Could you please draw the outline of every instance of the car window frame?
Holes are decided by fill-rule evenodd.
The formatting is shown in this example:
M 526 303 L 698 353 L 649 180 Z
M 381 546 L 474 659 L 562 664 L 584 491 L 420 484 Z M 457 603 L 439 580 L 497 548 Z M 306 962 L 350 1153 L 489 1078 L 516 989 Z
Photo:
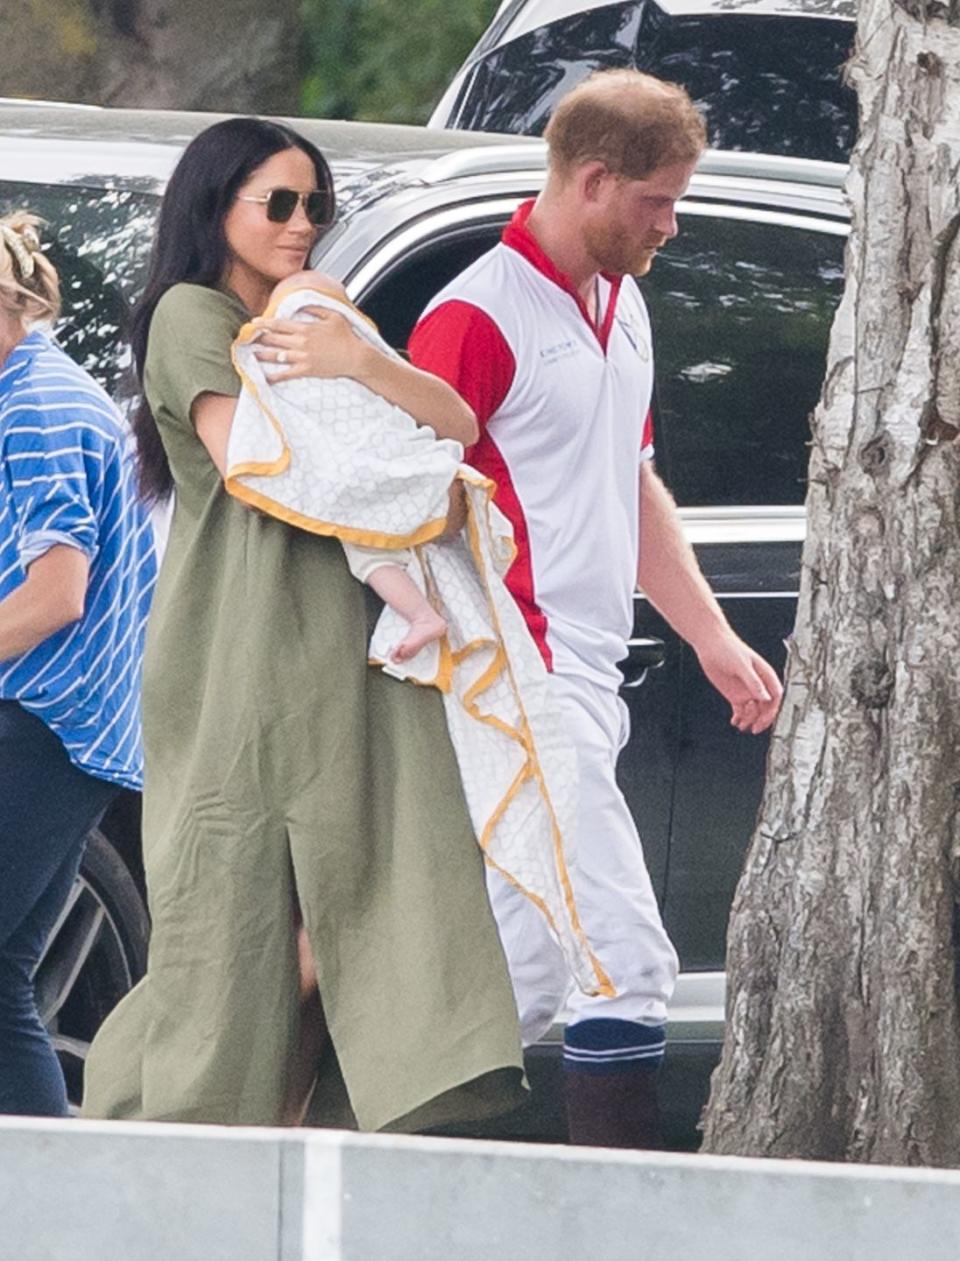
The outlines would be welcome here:
M 690 196 L 677 203 L 676 212 L 680 222 L 680 237 L 685 236 L 681 221 L 687 216 L 715 221 L 764 224 L 789 231 L 818 232 L 825 236 L 849 237 L 850 223 L 846 221 L 748 204 L 733 204 Z M 796 514 L 804 518 L 804 503 L 760 502 L 729 504 L 679 503 L 679 511 L 684 521 L 696 522 L 708 520 L 722 527 L 730 519 L 724 517 L 725 512 L 741 516 L 747 513 L 765 518 L 776 528 Z M 678 472 L 671 473 L 671 457 L 676 454 L 671 448 L 669 430 L 661 435 L 663 471 L 668 480 Z M 653 401 L 653 415 L 656 423 L 660 416 L 660 373 L 655 370 L 655 397 Z M 656 323 L 653 327 L 653 344 L 656 360 L 657 329 Z M 793 534 L 782 536 L 782 532 L 773 541 L 784 541 Z M 661 379 L 669 380 L 669 373 Z
M 452 191 L 461 199 L 451 202 L 451 189 L 434 188 L 425 206 L 422 197 L 407 198 L 400 214 L 388 215 L 375 241 L 366 234 L 364 249 L 351 258 L 341 253 L 334 241 L 329 252 L 322 249 L 312 262 L 328 267 L 342 280 L 352 301 L 362 303 L 366 295 L 419 250 L 432 247 L 445 236 L 506 223 L 519 205 L 539 190 L 544 176 L 529 180 L 521 187 Z M 850 222 L 837 190 L 804 185 L 793 186 L 785 181 L 731 177 L 727 191 L 730 200 L 720 200 L 724 177 L 699 173 L 694 176 L 693 192 L 678 203 L 677 214 L 763 223 L 845 237 L 850 233 Z M 689 505 L 678 509 L 691 543 L 717 537 L 787 542 L 804 537 L 804 508 L 802 504 Z M 381 216 L 387 208 L 381 201 L 370 209 Z M 800 211 L 786 208 L 791 191 Z M 775 202 L 774 206 L 757 204 L 765 197 Z M 830 213 L 809 213 L 814 207 Z

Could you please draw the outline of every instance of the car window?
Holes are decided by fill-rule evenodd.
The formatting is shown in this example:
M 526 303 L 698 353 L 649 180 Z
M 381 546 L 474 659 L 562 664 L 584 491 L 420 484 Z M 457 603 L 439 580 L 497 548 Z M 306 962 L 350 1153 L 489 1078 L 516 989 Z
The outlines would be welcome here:
M 641 281 L 652 319 L 657 370 L 655 430 L 658 463 L 681 506 L 800 504 L 805 493 L 810 414 L 820 394 L 830 326 L 843 286 L 843 237 L 799 226 L 688 213 L 681 216 L 679 235 L 660 252 L 649 275 Z
M 841 68 L 851 56 L 854 30 L 852 22 L 816 18 L 736 14 L 667 17 L 656 5 L 650 5 L 644 16 L 637 47 L 637 68 L 684 85 L 706 117 L 710 145 L 714 148 L 766 152 L 833 161 L 846 161 L 856 139 L 856 93 L 842 81 Z
M 594 70 L 632 66 L 643 4 L 615 4 L 538 28 L 480 59 L 455 124 L 458 128 L 541 135 L 556 102 Z
M 748 14 L 668 15 L 655 4 L 633 0 L 569 16 L 534 29 L 481 56 L 464 85 L 464 92 L 448 125 L 468 129 L 541 135 L 557 102 L 593 70 L 632 66 L 685 86 L 705 114 L 712 147 L 844 161 L 852 150 L 857 124 L 855 92 L 842 81 L 842 68 L 852 52 L 854 23 L 830 18 Z
M 359 306 L 372 319 L 387 342 L 395 348 L 403 350 L 420 314 L 433 297 L 483 253 L 497 244 L 502 228 L 502 223 L 494 222 L 454 230 L 432 240 L 385 271 L 370 289 L 360 296 Z
M 154 195 L 128 191 L 92 189 L 71 185 L 39 185 L 0 180 L 0 215 L 23 209 L 38 214 L 47 225 L 43 230 L 44 248 L 59 272 L 64 313 L 55 330 L 63 348 L 114 396 L 131 359 L 123 331 L 129 306 L 143 286 L 158 201 Z

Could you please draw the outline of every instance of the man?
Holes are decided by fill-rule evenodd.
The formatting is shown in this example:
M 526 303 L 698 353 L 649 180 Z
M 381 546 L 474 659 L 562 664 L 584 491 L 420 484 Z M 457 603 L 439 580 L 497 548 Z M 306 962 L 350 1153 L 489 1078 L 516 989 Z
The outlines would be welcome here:
M 573 995 L 564 1051 L 565 1087 L 571 1142 L 640 1148 L 660 1144 L 655 1078 L 664 1052 L 666 1011 L 678 969 L 676 955 L 663 927 L 630 813 L 615 781 L 615 763 L 628 735 L 617 664 L 626 654 L 635 582 L 692 648 L 710 681 L 730 703 L 734 727 L 760 733 L 773 722 L 782 692 L 771 667 L 732 632 L 684 538 L 675 505 L 653 468 L 650 405 L 653 380 L 650 323 L 634 277 L 648 272 L 658 249 L 676 234 L 675 204 L 685 191 L 706 139 L 703 123 L 683 89 L 630 70 L 596 73 L 562 100 L 547 127 L 549 178 L 537 201 L 519 207 L 501 242 L 443 290 L 428 307 L 409 342 L 412 362 L 447 379 L 475 409 L 482 432 L 469 461 L 497 483 L 497 503 L 514 524 L 518 553 L 507 580 L 544 657 L 579 757 L 580 807 L 572 879 L 585 932 L 617 992 L 615 997 Z M 549 1028 L 570 987 L 558 950 L 530 904 L 492 873 L 489 890 L 510 965 L 525 1039 L 532 1042 Z

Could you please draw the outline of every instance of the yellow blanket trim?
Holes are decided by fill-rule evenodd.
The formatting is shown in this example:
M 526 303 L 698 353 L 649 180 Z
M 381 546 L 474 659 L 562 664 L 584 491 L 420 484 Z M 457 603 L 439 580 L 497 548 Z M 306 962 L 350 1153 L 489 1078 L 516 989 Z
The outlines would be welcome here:
M 446 526 L 446 518 L 439 518 L 422 526 L 410 535 L 395 535 L 349 527 L 305 516 L 235 480 L 237 474 L 231 469 L 224 483 L 225 488 L 233 497 L 272 516 L 313 534 L 336 538 L 345 542 L 386 551 L 403 549 L 431 541 L 443 533 Z
M 616 996 L 616 989 L 591 948 L 579 918 L 563 849 L 562 838 L 532 739 L 529 724 L 508 659 L 501 648 L 491 665 L 481 678 L 474 683 L 464 697 L 464 705 L 475 719 L 495 726 L 524 747 L 527 759 L 504 798 L 488 821 L 480 841 L 486 861 L 497 870 L 501 870 L 486 852 L 490 832 L 524 784 L 531 776 L 536 778 L 543 799 L 549 812 L 557 866 L 569 915 L 574 931 L 589 956 L 598 984 L 598 993 L 606 997 Z M 523 730 L 514 730 L 492 715 L 482 715 L 475 706 L 476 697 L 494 681 L 505 668 L 509 674 L 513 691 L 523 718 Z M 486 580 L 482 553 L 477 536 L 477 525 L 472 512 L 468 514 L 468 536 L 475 563 L 482 578 Z M 553 925 L 553 921 L 543 901 L 506 873 L 501 873 L 535 904 Z M 492 501 L 493 484 L 489 479 L 464 477 L 486 491 L 486 505 Z M 489 615 L 502 643 L 503 637 L 495 606 L 488 596 Z
M 447 636 L 442 636 L 439 645 L 440 658 L 437 675 L 431 680 L 423 680 L 410 676 L 404 680 L 417 686 L 434 687 L 444 693 L 452 692 L 453 678 L 453 671 L 455 655 L 450 648 Z M 389 664 L 377 657 L 368 657 L 368 665 L 382 667 Z
M 230 350 L 233 365 L 244 386 L 250 393 L 278 436 L 282 446 L 282 453 L 274 462 L 247 462 L 228 468 L 224 480 L 225 488 L 232 496 L 270 515 L 314 534 L 337 538 L 348 543 L 387 551 L 413 547 L 433 540 L 444 532 L 447 516 L 429 521 L 410 534 L 402 535 L 361 529 L 306 516 L 291 509 L 264 494 L 240 483 L 238 479 L 244 476 L 275 476 L 285 471 L 290 464 L 291 453 L 282 424 L 263 399 L 257 386 L 240 364 L 236 351 L 238 345 L 250 340 L 257 330 L 250 324 L 245 324 Z
M 376 323 L 347 298 L 335 292 L 321 287 L 303 284 L 302 291 L 315 291 L 346 308 L 358 316 L 372 328 L 374 332 L 380 334 Z M 265 319 L 275 318 L 280 306 L 293 290 L 286 293 L 272 297 L 260 318 Z M 242 327 L 236 339 L 239 342 L 246 343 L 255 338 L 259 329 L 249 320 Z

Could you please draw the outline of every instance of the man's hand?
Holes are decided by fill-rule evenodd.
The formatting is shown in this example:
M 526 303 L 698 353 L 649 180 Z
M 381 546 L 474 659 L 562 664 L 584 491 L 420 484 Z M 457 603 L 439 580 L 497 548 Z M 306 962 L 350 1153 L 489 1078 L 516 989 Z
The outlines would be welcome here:
M 697 653 L 700 664 L 708 680 L 730 704 L 732 709 L 731 724 L 740 731 L 755 734 L 765 731 L 773 722 L 777 714 L 782 696 L 782 686 L 773 668 L 737 636 L 731 631 L 714 638 Z
M 767 729 L 776 717 L 783 690 L 773 668 L 734 633 L 701 572 L 692 549 L 686 539 L 673 499 L 648 461 L 643 463 L 640 473 L 640 562 L 637 582 L 674 630 L 692 646 L 708 679 L 732 707 L 731 724 L 740 731 L 757 734 Z

